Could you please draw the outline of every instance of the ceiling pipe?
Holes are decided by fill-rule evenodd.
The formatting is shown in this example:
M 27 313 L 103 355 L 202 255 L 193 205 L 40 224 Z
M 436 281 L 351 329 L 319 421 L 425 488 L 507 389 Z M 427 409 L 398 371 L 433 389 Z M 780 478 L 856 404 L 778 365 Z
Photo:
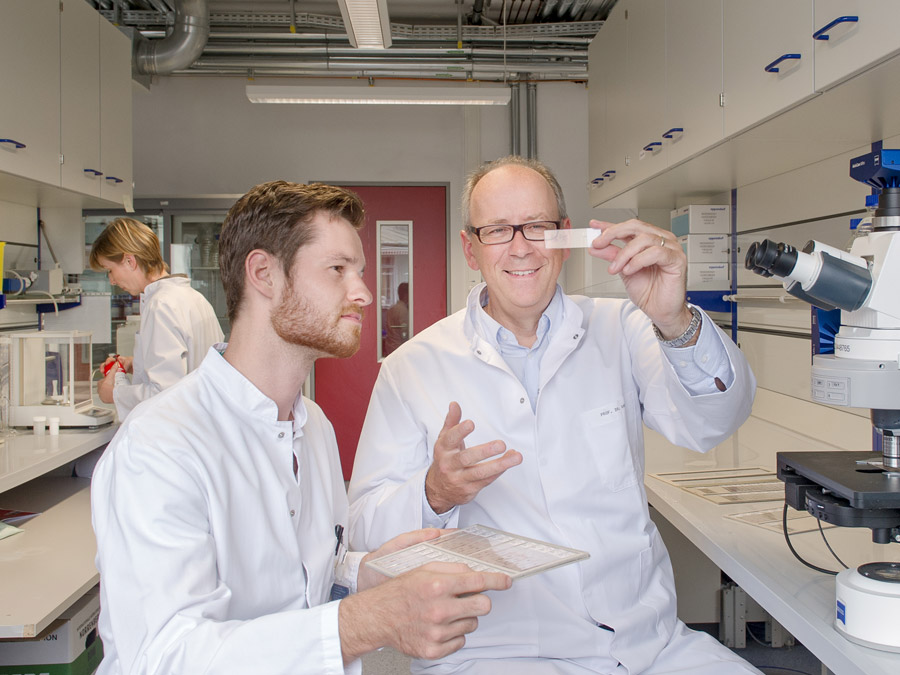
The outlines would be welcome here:
M 510 83 L 511 92 L 511 96 L 509 108 L 510 124 L 510 155 L 520 155 L 520 138 L 521 134 L 520 127 L 520 97 L 521 83 L 517 82 Z
M 166 74 L 189 67 L 201 56 L 208 40 L 210 31 L 208 0 L 176 0 L 174 25 L 171 34 L 161 40 L 148 40 L 139 36 L 135 41 L 133 57 L 133 69 L 137 74 L 152 75 Z
M 527 84 L 526 111 L 526 150 L 528 158 L 537 159 L 537 87 L 534 82 L 529 81 Z

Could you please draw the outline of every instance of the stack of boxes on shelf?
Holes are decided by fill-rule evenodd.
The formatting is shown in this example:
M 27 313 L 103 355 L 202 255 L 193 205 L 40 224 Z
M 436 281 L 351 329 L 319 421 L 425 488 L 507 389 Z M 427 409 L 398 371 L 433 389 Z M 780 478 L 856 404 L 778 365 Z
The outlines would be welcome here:
M 689 205 L 671 211 L 671 231 L 676 235 L 686 254 L 688 261 L 687 290 L 690 301 L 705 309 L 722 310 L 722 295 L 730 292 L 731 285 L 730 274 L 730 207 L 726 205 Z
M 35 638 L 0 641 L 0 675 L 91 675 L 100 664 L 103 654 L 102 643 L 98 636 L 97 625 L 100 610 L 99 597 L 99 588 L 95 587 L 69 608 L 41 634 Z

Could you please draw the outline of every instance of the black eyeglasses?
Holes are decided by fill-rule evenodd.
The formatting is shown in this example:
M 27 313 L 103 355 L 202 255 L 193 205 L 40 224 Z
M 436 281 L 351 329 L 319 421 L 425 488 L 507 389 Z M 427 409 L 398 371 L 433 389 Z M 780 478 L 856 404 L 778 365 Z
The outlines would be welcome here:
M 531 241 L 544 241 L 546 231 L 557 230 L 562 221 L 536 221 L 523 224 L 497 224 L 478 227 L 467 226 L 468 231 L 474 234 L 482 244 L 488 245 L 508 243 L 513 240 L 516 232 L 521 232 L 524 238 Z

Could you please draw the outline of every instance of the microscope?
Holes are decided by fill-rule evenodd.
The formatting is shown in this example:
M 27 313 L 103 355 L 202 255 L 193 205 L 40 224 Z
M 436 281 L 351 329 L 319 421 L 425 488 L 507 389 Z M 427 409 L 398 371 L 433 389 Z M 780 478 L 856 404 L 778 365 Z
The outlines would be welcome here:
M 834 353 L 813 355 L 811 383 L 812 400 L 826 404 L 870 409 L 875 452 L 777 452 L 777 475 L 785 484 L 785 503 L 796 510 L 805 510 L 823 522 L 839 526 L 871 528 L 874 543 L 900 542 L 900 150 L 882 150 L 851 159 L 850 176 L 881 191 L 870 231 L 855 238 L 849 252 L 811 240 L 802 249 L 769 240 L 753 243 L 746 254 L 745 267 L 765 277 L 779 277 L 788 293 L 824 310 L 841 309 L 840 328 L 834 339 Z M 874 562 L 837 573 L 835 628 L 849 640 L 881 650 L 900 652 L 900 563 Z

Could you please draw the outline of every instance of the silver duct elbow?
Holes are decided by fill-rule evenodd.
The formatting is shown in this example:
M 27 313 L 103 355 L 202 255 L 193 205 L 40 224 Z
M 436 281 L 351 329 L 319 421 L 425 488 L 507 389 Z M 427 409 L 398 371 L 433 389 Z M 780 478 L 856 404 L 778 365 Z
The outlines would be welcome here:
M 135 73 L 150 75 L 167 74 L 190 66 L 201 56 L 210 35 L 208 0 L 176 0 L 175 9 L 175 19 L 172 33 L 162 40 L 148 40 L 142 37 L 137 40 L 134 47 L 133 64 Z

